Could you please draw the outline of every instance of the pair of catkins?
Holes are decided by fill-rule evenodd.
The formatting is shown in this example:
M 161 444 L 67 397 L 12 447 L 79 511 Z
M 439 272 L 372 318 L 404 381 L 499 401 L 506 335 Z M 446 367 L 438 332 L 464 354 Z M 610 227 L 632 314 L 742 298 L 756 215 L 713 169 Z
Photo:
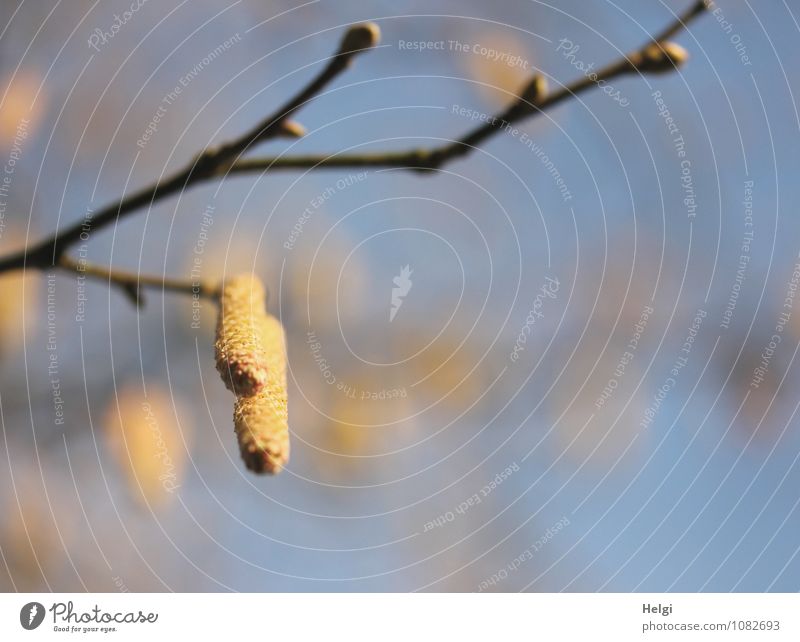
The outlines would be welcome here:
M 225 384 L 237 396 L 234 411 L 234 425 L 242 457 L 248 469 L 254 472 L 274 474 L 280 472 L 288 460 L 290 450 L 288 425 L 285 336 L 280 321 L 266 312 L 266 291 L 260 280 L 252 275 L 246 274 L 227 279 L 222 287 L 215 345 L 216 366 Z

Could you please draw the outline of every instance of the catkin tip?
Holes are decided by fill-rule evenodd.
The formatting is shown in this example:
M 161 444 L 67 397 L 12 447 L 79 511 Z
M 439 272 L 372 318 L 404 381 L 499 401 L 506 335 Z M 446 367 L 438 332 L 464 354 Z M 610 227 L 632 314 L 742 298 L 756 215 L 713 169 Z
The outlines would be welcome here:
M 247 468 L 251 471 L 258 474 L 277 474 L 282 470 L 288 461 L 290 453 L 290 446 L 288 428 L 284 422 L 277 421 L 273 418 L 267 418 L 258 410 L 251 408 L 244 408 L 238 403 L 235 412 L 235 428 L 242 458 Z M 258 397 L 249 397 L 240 400 L 252 400 Z
M 242 458 L 248 469 L 256 473 L 278 474 L 289 460 L 290 446 L 285 395 L 275 394 L 274 390 L 260 393 L 251 397 L 241 397 L 237 400 L 234 411 L 234 424 Z
M 241 396 L 237 399 L 234 410 L 234 425 L 242 457 L 248 469 L 257 473 L 275 474 L 281 471 L 289 459 L 290 445 L 289 440 L 285 342 L 283 328 L 277 319 L 266 313 L 260 323 L 260 331 L 267 359 L 267 379 L 261 390 L 252 396 Z

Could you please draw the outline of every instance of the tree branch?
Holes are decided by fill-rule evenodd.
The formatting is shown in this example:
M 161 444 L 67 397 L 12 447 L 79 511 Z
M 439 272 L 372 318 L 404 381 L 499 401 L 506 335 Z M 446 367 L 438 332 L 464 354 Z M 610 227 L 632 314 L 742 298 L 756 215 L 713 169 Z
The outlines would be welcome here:
M 140 307 L 144 304 L 143 288 L 152 288 L 215 300 L 219 297 L 219 284 L 200 281 L 184 280 L 112 269 L 83 261 L 77 261 L 63 253 L 54 267 L 76 274 L 102 281 L 111 286 L 120 288 L 127 297 L 136 305 Z
M 299 134 L 301 130 L 288 118 L 317 95 L 333 80 L 349 66 L 354 56 L 376 44 L 379 34 L 377 27 L 371 24 L 354 25 L 345 35 L 339 48 L 322 71 L 302 90 L 274 113 L 242 136 L 216 149 L 207 149 L 184 168 L 170 177 L 144 188 L 105 207 L 91 219 L 92 230 L 104 227 L 139 209 L 187 188 L 199 182 L 221 174 L 240 155 L 254 145 L 274 137 Z M 85 222 L 80 222 L 55 234 L 36 245 L 0 260 L 0 272 L 28 267 L 44 269 L 57 265 L 63 253 L 85 233 Z
M 270 116 L 241 136 L 226 144 L 205 150 L 183 169 L 103 208 L 91 220 L 92 230 L 100 229 L 140 209 L 206 180 L 221 178 L 228 174 L 295 169 L 382 167 L 429 171 L 467 154 L 509 124 L 538 114 L 604 81 L 628 74 L 658 73 L 672 71 L 686 61 L 687 55 L 683 49 L 668 40 L 706 9 L 706 0 L 696 0 L 693 5 L 664 30 L 639 49 L 602 69 L 554 92 L 547 93 L 543 77 L 535 76 L 510 106 L 457 140 L 438 147 L 385 153 L 315 155 L 244 159 L 239 158 L 256 144 L 281 136 L 303 136 L 303 127 L 289 119 L 350 65 L 356 54 L 375 46 L 380 32 L 375 24 L 354 25 L 345 35 L 338 49 L 321 72 L 302 90 Z M 49 269 L 53 267 L 83 274 L 121 288 L 137 305 L 142 303 L 141 287 L 153 287 L 188 294 L 197 294 L 197 287 L 191 282 L 154 276 L 145 276 L 77 262 L 66 255 L 66 250 L 85 234 L 85 221 L 81 221 L 28 248 L 0 259 L 0 273 L 23 268 Z M 206 297 L 217 297 L 217 287 L 202 284 L 199 295 Z
M 638 49 L 619 60 L 554 92 L 547 93 L 543 77 L 535 76 L 520 94 L 519 98 L 501 112 L 487 118 L 486 122 L 455 141 L 430 149 L 421 148 L 398 152 L 378 153 L 287 156 L 245 159 L 238 160 L 229 168 L 231 174 L 258 173 L 280 170 L 336 168 L 358 168 L 371 167 L 408 169 L 422 171 L 437 169 L 454 160 L 469 153 L 490 137 L 500 132 L 508 125 L 538 114 L 605 81 L 629 74 L 662 73 L 672 71 L 681 66 L 689 58 L 684 49 L 668 40 L 706 10 L 705 0 L 698 0 L 662 32 Z

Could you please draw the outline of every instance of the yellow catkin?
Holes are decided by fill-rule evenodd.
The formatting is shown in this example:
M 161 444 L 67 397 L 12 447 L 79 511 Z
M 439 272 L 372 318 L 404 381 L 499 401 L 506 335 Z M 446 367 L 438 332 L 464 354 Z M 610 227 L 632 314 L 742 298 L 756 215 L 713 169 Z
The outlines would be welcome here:
M 234 423 L 242 457 L 248 469 L 257 473 L 277 474 L 284 467 L 289 457 L 289 443 L 285 341 L 283 328 L 279 320 L 266 313 L 261 321 L 259 330 L 267 360 L 266 381 L 258 393 L 251 396 L 239 396 L 236 402 L 234 412 Z
M 230 278 L 224 283 L 220 303 L 220 313 L 217 325 L 215 348 L 216 367 L 226 385 L 234 394 L 249 396 L 258 393 L 266 384 L 268 377 L 268 360 L 260 333 L 262 322 L 266 315 L 264 286 L 256 276 L 246 274 Z

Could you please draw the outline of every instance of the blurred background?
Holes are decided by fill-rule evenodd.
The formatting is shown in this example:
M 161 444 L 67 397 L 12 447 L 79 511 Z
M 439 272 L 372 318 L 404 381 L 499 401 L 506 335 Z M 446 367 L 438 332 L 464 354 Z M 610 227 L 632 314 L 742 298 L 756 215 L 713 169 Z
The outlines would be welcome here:
M 269 285 L 269 308 L 287 327 L 292 460 L 279 477 L 254 477 L 241 464 L 232 424 L 233 399 L 213 369 L 214 307 L 182 295 L 147 291 L 147 306 L 137 311 L 119 291 L 61 272 L 0 275 L 0 587 L 6 591 L 795 591 L 800 588 L 798 382 L 800 243 L 798 8 L 785 0 L 756 3 L 724 0 L 675 38 L 692 56 L 680 73 L 617 79 L 606 93 L 597 88 L 530 120 L 432 176 L 398 171 L 302 171 L 238 176 L 194 188 L 94 233 L 72 254 L 121 269 L 211 280 L 253 270 Z M 688 0 L 547 3 L 535 1 L 209 2 L 5 2 L 0 9 L 0 248 L 5 254 L 86 217 L 114 199 L 182 166 L 196 153 L 246 131 L 310 79 L 353 21 L 376 20 L 383 42 L 297 115 L 308 135 L 261 145 L 253 155 L 397 150 L 455 139 L 485 115 L 501 109 L 536 71 L 555 89 L 641 45 L 688 6 Z

